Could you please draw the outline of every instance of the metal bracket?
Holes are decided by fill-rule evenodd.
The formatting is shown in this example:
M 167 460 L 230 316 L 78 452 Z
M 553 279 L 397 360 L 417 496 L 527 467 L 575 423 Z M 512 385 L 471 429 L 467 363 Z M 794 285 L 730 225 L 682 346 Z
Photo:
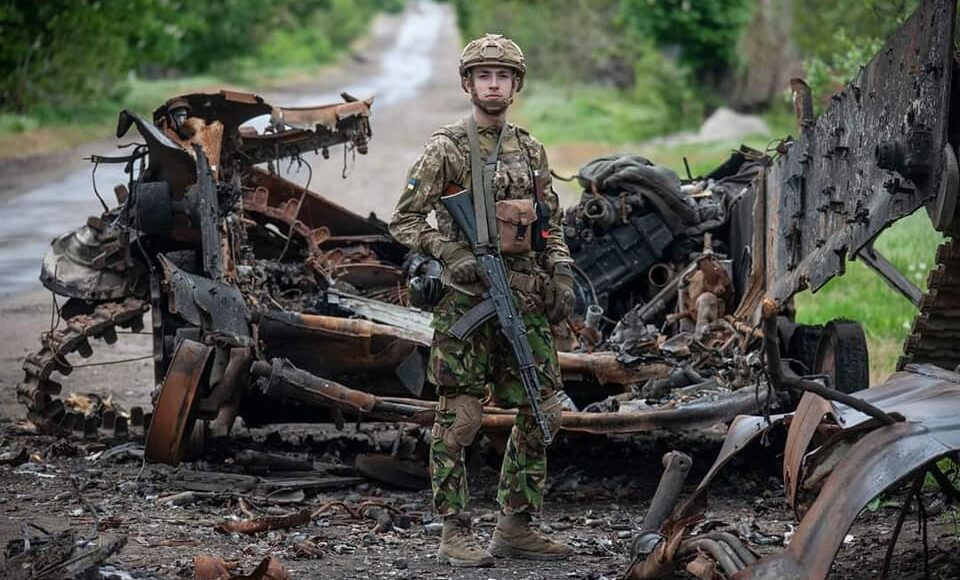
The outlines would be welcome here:
M 924 292 L 901 273 L 881 254 L 875 249 L 872 241 L 861 249 L 855 256 L 872 269 L 892 288 L 898 291 L 915 305 L 919 307 Z

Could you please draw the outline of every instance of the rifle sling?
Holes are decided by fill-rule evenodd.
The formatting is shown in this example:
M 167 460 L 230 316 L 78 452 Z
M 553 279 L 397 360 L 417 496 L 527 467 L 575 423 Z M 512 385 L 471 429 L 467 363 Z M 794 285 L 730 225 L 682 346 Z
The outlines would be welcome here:
M 474 249 L 475 253 L 479 251 L 499 250 L 499 243 L 495 218 L 493 182 L 500 150 L 507 128 L 507 123 L 504 123 L 495 146 L 491 151 L 485 163 L 483 162 L 479 145 L 478 125 L 471 114 L 466 122 L 471 161 L 471 188 L 474 193 L 473 197 L 477 226 L 477 243 Z

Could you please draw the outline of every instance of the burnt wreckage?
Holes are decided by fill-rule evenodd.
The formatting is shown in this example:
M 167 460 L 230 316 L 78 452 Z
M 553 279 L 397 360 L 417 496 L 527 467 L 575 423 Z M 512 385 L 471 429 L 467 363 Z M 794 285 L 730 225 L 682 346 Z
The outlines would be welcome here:
M 441 267 L 434 259 L 406 252 L 375 216 L 361 217 L 275 173 L 279 160 L 340 145 L 364 154 L 368 145 L 370 100 L 306 109 L 273 108 L 254 95 L 225 92 L 177 97 L 155 111 L 152 123 L 125 111 L 120 117 L 118 136 L 135 127 L 146 142 L 127 157 L 94 161 L 128 163 L 132 181 L 117 188 L 118 205 L 54 241 L 41 270 L 43 284 L 68 300 L 60 310 L 65 323 L 42 338 L 43 349 L 27 357 L 18 394 L 34 424 L 61 431 L 95 428 L 100 416 L 84 417 L 60 400 L 57 376 L 71 372 L 70 354 L 91 355 L 91 339 L 115 340 L 117 327 L 143 327 L 142 314 L 152 310 L 156 390 L 147 437 L 147 457 L 152 460 L 177 464 L 186 446 L 201 443 L 206 435 L 226 435 L 239 415 L 247 425 L 300 421 L 344 421 L 344 416 L 432 424 L 435 394 L 425 383 L 424 358 L 432 338 L 431 313 L 409 307 L 408 289 L 432 284 Z M 636 159 L 614 160 L 604 175 L 584 177 L 584 201 L 567 214 L 571 239 L 576 238 L 579 263 L 579 314 L 556 329 L 568 402 L 563 428 L 598 433 L 708 426 L 757 409 L 766 397 L 752 389 L 759 369 L 759 333 L 731 316 L 735 294 L 723 240 L 712 237 L 723 219 L 697 219 L 735 199 L 764 164 L 763 156 L 737 154 L 726 172 L 684 186 L 673 171 L 640 163 L 661 177 L 652 185 L 636 179 L 634 199 L 618 193 L 621 165 L 635 170 Z M 513 411 L 489 407 L 483 422 L 489 434 L 508 432 Z M 653 324 L 679 329 L 672 342 L 659 345 Z M 684 209 L 682 224 L 656 204 L 660 200 Z M 613 324 L 603 308 L 645 324 Z M 267 115 L 271 119 L 262 133 L 251 120 Z M 664 234 L 657 244 L 644 243 L 659 227 Z M 594 257 L 615 245 L 619 241 L 616 257 Z M 671 309 L 681 291 L 681 312 Z M 612 221 L 596 212 L 617 211 Z M 642 272 L 642 283 L 632 282 L 634 272 Z M 602 276 L 592 268 L 605 263 Z
M 783 141 L 772 155 L 743 148 L 705 178 L 686 180 L 635 155 L 597 159 L 581 169 L 582 200 L 564 214 L 564 232 L 577 263 L 578 309 L 573 319 L 556 328 L 568 409 L 562 414 L 564 430 L 605 433 L 700 427 L 762 410 L 765 416 L 735 418 L 717 462 L 692 497 L 674 509 L 689 461 L 677 454 L 664 459 L 667 471 L 634 546 L 630 578 L 657 578 L 681 564 L 707 578 L 711 566 L 742 578 L 824 578 L 849 525 L 867 500 L 928 470 L 952 493 L 933 461 L 960 448 L 960 407 L 957 214 L 958 176 L 954 38 L 955 4 L 942 0 L 926 0 L 816 120 L 805 83 L 793 82 L 800 137 Z M 65 324 L 42 337 L 42 349 L 27 357 L 18 394 L 36 425 L 51 430 L 74 431 L 102 418 L 81 416 L 58 398 L 73 353 L 89 357 L 92 339 L 115 340 L 117 327 L 143 327 L 143 313 L 152 312 L 157 389 L 145 447 L 148 459 L 177 464 L 189 442 L 228 432 L 238 415 L 249 425 L 304 420 L 345 421 L 344 416 L 432 424 L 435 402 L 424 380 L 424 355 L 432 336 L 429 313 L 408 307 L 410 289 L 428 286 L 440 265 L 422 256 L 408 256 L 373 215 L 365 219 L 275 174 L 278 160 L 339 145 L 366 153 L 371 101 L 355 101 L 309 109 L 274 108 L 252 95 L 224 92 L 175 98 L 155 112 L 152 124 L 125 111 L 117 134 L 136 126 L 145 143 L 127 157 L 132 181 L 116 189 L 118 206 L 53 241 L 40 276 L 47 287 L 68 299 L 61 311 Z M 783 554 L 758 560 L 735 535 L 721 531 L 692 536 L 705 487 L 729 458 L 775 422 L 790 423 L 783 471 L 789 500 L 805 518 Z M 861 259 L 920 308 L 896 374 L 869 390 L 866 344 L 859 324 L 837 320 L 822 327 L 793 324 L 792 295 L 805 288 L 818 290 L 853 258 Z M 875 252 L 873 241 L 887 226 L 923 207 L 946 239 L 924 293 Z M 487 406 L 482 420 L 486 434 L 502 436 L 512 423 L 511 411 Z M 247 121 L 269 114 L 268 130 L 256 132 Z

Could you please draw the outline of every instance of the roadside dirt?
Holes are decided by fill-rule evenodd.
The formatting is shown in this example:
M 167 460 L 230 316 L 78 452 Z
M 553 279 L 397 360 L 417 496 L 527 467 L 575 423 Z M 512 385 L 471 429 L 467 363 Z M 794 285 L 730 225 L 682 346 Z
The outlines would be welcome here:
M 185 490 L 184 474 L 193 471 L 243 473 L 236 457 L 244 450 L 305 454 L 318 471 L 349 472 L 357 453 L 390 453 L 397 427 L 362 423 L 337 432 L 330 426 L 289 425 L 252 429 L 240 426 L 230 440 L 215 443 L 203 460 L 172 467 L 142 463 L 136 448 L 143 434 L 135 428 L 129 440 L 101 436 L 65 440 L 30 433 L 22 424 L 23 409 L 14 398 L 23 356 L 39 347 L 38 336 L 51 326 L 52 298 L 36 284 L 22 291 L 0 293 L 0 548 L 23 534 L 24 524 L 36 524 L 52 532 L 70 528 L 85 536 L 98 521 L 100 531 L 127 535 L 126 546 L 110 560 L 112 578 L 193 578 L 193 557 L 202 554 L 220 556 L 248 573 L 267 555 L 277 556 L 296 578 L 365 579 L 616 579 L 627 569 L 629 541 L 640 524 L 660 474 L 660 458 L 666 450 L 679 449 L 695 454 L 694 484 L 719 450 L 719 435 L 715 432 L 682 435 L 663 433 L 624 438 L 562 436 L 552 451 L 546 512 L 541 525 L 576 548 L 571 561 L 550 563 L 498 560 L 494 569 L 454 570 L 436 564 L 437 524 L 431 514 L 429 492 L 389 489 L 368 481 L 343 488 L 271 495 L 236 488 L 220 490 L 178 506 L 164 499 Z M 408 168 L 432 130 L 465 114 L 467 103 L 456 82 L 455 66 L 459 45 L 448 4 L 412 6 L 411 10 L 441 10 L 442 25 L 430 54 L 431 73 L 417 88 L 415 97 L 375 104 L 370 155 L 347 159 L 348 180 L 340 178 L 344 168 L 341 150 L 331 151 L 331 159 L 308 158 L 313 170 L 311 188 L 360 213 L 390 214 Z M 707 522 L 740 532 L 761 555 L 780 551 L 796 523 L 782 498 L 778 456 L 775 448 L 754 450 L 734 462 L 711 494 Z M 149 356 L 151 336 L 122 334 L 117 345 L 94 344 L 94 355 L 64 381 L 70 391 L 108 396 L 120 407 L 149 406 L 154 378 L 150 360 L 96 366 L 100 363 Z M 859 519 L 839 555 L 832 578 L 877 578 L 902 497 L 896 496 Z M 377 75 L 384 52 L 394 48 L 402 22 L 400 18 L 381 20 L 361 60 L 265 96 L 276 103 L 337 92 L 358 76 Z M 926 494 L 931 578 L 959 578 L 958 531 L 951 512 L 933 489 Z M 473 452 L 470 464 L 475 526 L 481 539 L 488 540 L 493 529 L 498 458 L 485 444 Z M 248 536 L 215 532 L 215 525 L 256 515 L 322 510 L 305 525 Z M 75 167 L 58 157 L 16 171 L 0 164 L 0 183 L 18 183 L 9 195 L 21 195 L 30 184 L 55 181 Z M 923 551 L 915 513 L 909 517 L 897 549 L 891 578 L 923 577 Z M 554 157 L 574 169 L 594 153 L 574 161 L 563 150 Z M 573 191 L 558 183 L 565 203 L 572 201 Z M 305 168 L 290 176 L 304 183 L 309 175 Z M 304 541 L 314 546 L 315 557 L 305 555 Z M 71 216 L 79 225 L 86 216 Z

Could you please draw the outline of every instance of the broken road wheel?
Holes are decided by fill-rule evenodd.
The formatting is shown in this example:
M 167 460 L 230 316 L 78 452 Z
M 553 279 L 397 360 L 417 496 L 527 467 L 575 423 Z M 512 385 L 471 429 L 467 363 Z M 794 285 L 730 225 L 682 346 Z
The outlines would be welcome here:
M 830 376 L 830 387 L 844 393 L 851 393 L 869 387 L 869 368 L 867 346 L 864 331 L 860 324 L 852 321 L 834 320 L 826 325 L 818 345 L 814 365 L 814 373 Z
M 180 461 L 184 450 L 185 438 L 192 435 L 194 423 L 193 408 L 197 398 L 198 388 L 207 368 L 212 348 L 197 342 L 185 339 L 177 347 L 161 387 L 154 409 L 153 417 L 146 437 L 145 456 L 148 461 L 177 465 Z

